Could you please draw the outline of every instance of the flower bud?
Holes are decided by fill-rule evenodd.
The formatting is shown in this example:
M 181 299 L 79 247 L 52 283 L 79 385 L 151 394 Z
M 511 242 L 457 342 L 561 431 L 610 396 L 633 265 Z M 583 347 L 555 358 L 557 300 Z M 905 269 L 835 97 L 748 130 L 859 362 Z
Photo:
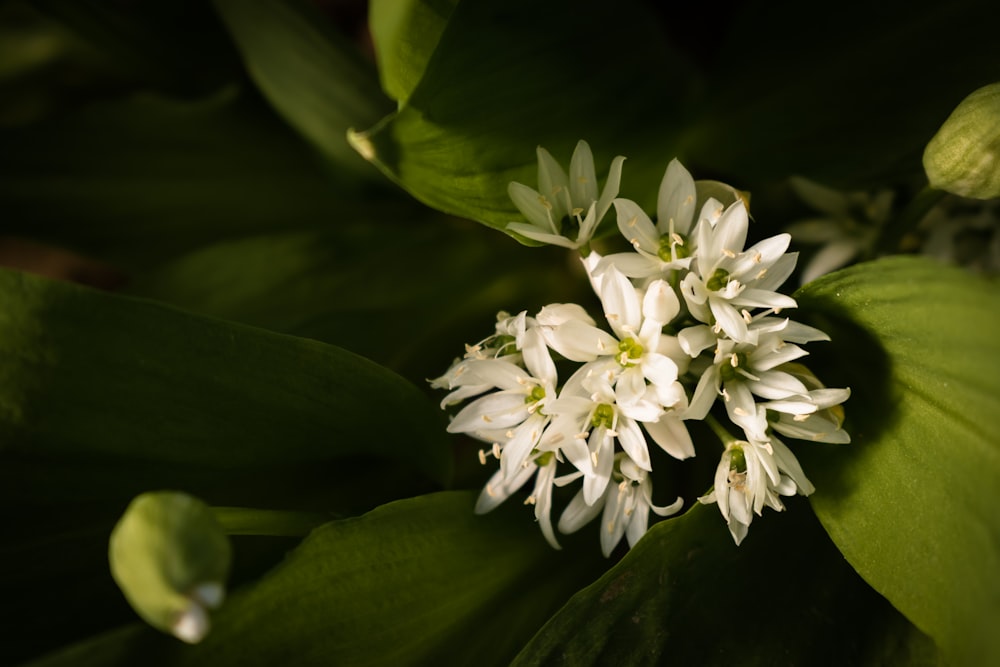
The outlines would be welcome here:
M 1000 196 L 1000 83 L 994 83 L 977 90 L 963 100 L 952 113 L 928 144 L 923 155 L 923 164 L 931 186 L 961 196 L 979 199 L 988 199 Z
M 209 627 L 207 609 L 221 605 L 231 559 L 231 548 L 211 509 L 198 499 L 179 492 L 155 492 L 141 495 L 134 499 L 112 532 L 109 547 L 109 560 L 113 577 L 134 610 L 151 625 L 188 643 L 197 643 L 207 634 Z

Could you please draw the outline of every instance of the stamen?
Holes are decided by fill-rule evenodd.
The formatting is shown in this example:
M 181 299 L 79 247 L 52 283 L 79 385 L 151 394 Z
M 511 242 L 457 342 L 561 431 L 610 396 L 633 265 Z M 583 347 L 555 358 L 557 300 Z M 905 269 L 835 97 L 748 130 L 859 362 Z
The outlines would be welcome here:
M 722 254 L 726 256 L 728 258 L 734 258 L 736 257 L 736 253 L 731 250 L 727 249 L 722 249 Z
M 742 309 L 741 312 L 742 317 L 744 321 L 749 325 L 752 321 L 752 317 L 749 312 L 745 309 Z
M 492 445 L 492 454 L 495 458 L 500 459 L 501 453 L 501 447 L 499 443 L 495 442 Z
M 485 450 L 481 449 L 480 449 L 478 453 L 478 455 L 479 461 L 481 465 L 485 465 L 486 463 L 486 454 Z
M 525 499 L 524 504 L 527 505 L 535 505 L 536 503 L 536 498 L 532 495 Z

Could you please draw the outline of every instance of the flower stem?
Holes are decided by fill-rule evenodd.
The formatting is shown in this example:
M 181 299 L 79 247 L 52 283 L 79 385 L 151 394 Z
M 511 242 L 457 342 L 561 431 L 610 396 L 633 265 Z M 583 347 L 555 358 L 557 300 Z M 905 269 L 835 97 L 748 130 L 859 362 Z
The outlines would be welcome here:
M 316 527 L 338 517 L 319 513 L 271 510 L 236 507 L 212 507 L 215 517 L 224 532 L 229 535 L 243 535 L 297 537 L 305 536 Z
M 723 445 L 725 447 L 734 442 L 736 442 L 740 439 L 733 437 L 712 414 L 706 416 L 705 420 L 719 438 Z

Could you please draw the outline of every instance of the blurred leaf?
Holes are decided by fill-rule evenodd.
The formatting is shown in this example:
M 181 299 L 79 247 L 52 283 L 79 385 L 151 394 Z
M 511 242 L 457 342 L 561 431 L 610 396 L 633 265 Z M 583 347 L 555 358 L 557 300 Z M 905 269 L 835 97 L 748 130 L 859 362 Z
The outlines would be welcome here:
M 404 461 L 439 482 L 447 478 L 450 458 L 439 431 L 441 420 L 435 407 L 414 387 L 386 369 L 342 349 L 225 322 L 205 319 L 147 302 L 115 296 L 11 272 L 1 272 L 0 287 L 5 306 L 0 316 L 0 350 L 5 358 L 0 371 L 0 441 L 5 452 L 119 456 L 141 460 L 222 466 L 304 463 L 351 455 L 376 455 Z
M 315 228 L 358 216 L 362 194 L 345 193 L 334 174 L 325 174 L 307 150 L 273 118 L 230 92 L 194 105 L 151 98 L 95 106 L 80 114 L 25 130 L 0 132 L 0 201 L 5 209 L 5 232 L 75 247 L 128 268 L 147 268 L 150 263 L 215 240 L 273 230 Z M 363 204 L 365 220 L 375 218 L 387 207 L 399 206 L 384 197 Z
M 209 628 L 206 608 L 215 608 L 222 602 L 232 558 L 232 548 L 211 508 L 195 497 L 183 493 L 162 491 L 142 494 L 133 500 L 111 534 L 109 546 L 109 565 L 116 582 L 135 611 L 153 627 L 189 642 L 200 641 Z
M 504 665 L 560 604 L 601 566 L 596 551 L 553 551 L 526 519 L 523 508 L 508 507 L 486 516 L 473 515 L 474 494 L 464 492 L 435 494 L 392 503 L 357 519 L 330 523 L 316 530 L 286 561 L 256 585 L 236 593 L 213 617 L 215 627 L 203 643 L 188 648 L 145 629 L 126 629 L 71 648 L 32 664 L 81 666 L 123 664 L 137 660 L 148 665 L 322 665 L 453 664 Z
M 993 27 L 1000 18 L 1000 5 L 968 0 L 948 3 L 896 1 L 873 4 L 856 0 L 825 7 L 822 19 L 803 24 L 800 4 L 787 0 L 780 2 L 745 2 L 732 12 L 728 30 L 717 38 L 718 51 L 706 97 L 683 134 L 681 153 L 708 168 L 740 181 L 733 185 L 754 189 L 771 180 L 798 174 L 842 188 L 871 188 L 890 181 L 922 180 L 921 155 L 924 147 L 955 106 L 975 88 L 996 80 L 1000 48 Z
M 163 300 L 192 311 L 338 344 L 383 364 L 418 382 L 441 374 L 454 357 L 462 354 L 462 343 L 474 343 L 493 332 L 494 314 L 501 309 L 515 312 L 561 301 L 579 301 L 581 293 L 589 288 L 577 262 L 561 249 L 526 250 L 512 241 L 498 243 L 491 233 L 471 224 L 439 219 L 410 220 L 403 223 L 341 224 L 335 230 L 262 236 L 207 247 L 147 273 L 128 288 L 134 294 Z
M 402 105 L 416 86 L 450 16 L 459 0 L 371 0 L 369 12 L 370 27 L 376 50 L 381 82 L 385 92 Z
M 517 657 L 514 665 L 764 665 L 787 664 L 832 665 L 936 664 L 934 646 L 854 573 L 826 537 L 804 503 L 790 502 L 785 516 L 769 512 L 754 522 L 749 538 L 739 547 L 735 546 L 716 508 L 697 504 L 681 517 L 656 524 L 623 560 L 593 584 L 575 595 L 539 632 Z
M 346 134 L 349 127 L 366 127 L 374 123 L 393 107 L 379 88 L 374 68 L 362 60 L 356 48 L 325 19 L 311 3 L 303 0 L 259 0 L 255 2 L 236 0 L 215 0 L 215 5 L 237 43 L 252 78 L 277 111 L 308 140 L 339 165 L 374 175 L 347 143 Z
M 215 16 L 200 0 L 143 1 L 137 2 L 98 0 L 30 0 L 31 6 L 65 26 L 70 32 L 103 54 L 106 59 L 105 67 L 117 70 L 125 77 L 151 85 L 168 93 L 193 96 L 209 93 L 236 79 L 238 65 L 233 53 L 221 38 L 224 33 Z
M 540 143 L 565 165 L 578 139 L 587 139 L 597 156 L 598 174 L 602 179 L 614 154 L 628 155 L 624 180 L 627 190 L 653 195 L 672 153 L 680 103 L 692 90 L 692 70 L 682 58 L 670 50 L 654 18 L 635 3 L 582 3 L 563 0 L 541 3 L 528 0 L 491 0 L 457 4 L 413 92 L 399 111 L 365 133 L 352 136 L 355 146 L 418 199 L 440 210 L 479 221 L 499 229 L 520 216 L 506 194 L 510 180 L 536 184 L 535 149 Z M 422 68 L 430 44 L 421 44 L 421 48 L 403 51 L 380 65 L 391 72 L 415 72 Z M 427 20 L 429 9 L 405 15 L 408 21 Z M 395 34 L 414 35 L 417 27 L 398 27 Z M 407 86 L 414 76 L 403 74 Z
M 1000 643 L 994 630 L 1000 621 L 1000 520 L 995 509 L 1000 501 L 1000 379 L 1000 302 L 995 283 L 925 259 L 896 257 L 857 266 L 820 279 L 801 289 L 797 296 L 801 308 L 816 314 L 819 325 L 834 338 L 822 377 L 833 385 L 850 384 L 854 393 L 846 408 L 854 443 L 845 446 L 815 445 L 797 450 L 818 491 L 810 498 L 820 519 L 847 560 L 875 588 L 940 645 L 954 664 L 997 664 L 1000 660 Z
M 143 491 L 170 488 L 194 493 L 213 504 L 347 513 L 430 488 L 430 482 L 414 478 L 417 471 L 438 482 L 447 478 L 452 461 L 438 408 L 413 386 L 365 359 L 327 345 L 195 316 L 147 302 L 123 298 L 10 272 L 1 272 L 0 289 L 4 304 L 0 318 L 0 513 L 7 534 L 0 552 L 8 574 L 1 578 L 4 625 L 26 629 L 3 644 L 0 662 L 8 662 L 39 644 L 51 646 L 118 621 L 123 610 L 106 569 L 107 535 L 130 499 Z M 272 549 L 248 560 L 250 570 L 281 555 Z

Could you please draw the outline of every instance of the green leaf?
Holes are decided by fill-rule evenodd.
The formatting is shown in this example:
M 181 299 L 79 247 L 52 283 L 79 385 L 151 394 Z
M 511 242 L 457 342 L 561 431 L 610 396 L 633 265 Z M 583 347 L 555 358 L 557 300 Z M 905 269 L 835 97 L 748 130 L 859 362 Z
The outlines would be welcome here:
M 436 408 L 415 387 L 384 368 L 344 350 L 308 340 L 282 336 L 236 324 L 202 318 L 159 305 L 5 271 L 0 274 L 0 290 L 5 304 L 0 316 L 0 439 L 5 453 L 108 456 L 167 463 L 200 464 L 224 467 L 315 462 L 353 455 L 376 455 L 405 462 L 439 482 L 447 478 L 451 458 L 439 432 L 441 421 Z
M 148 665 L 294 664 L 299 665 L 475 664 L 504 666 L 553 611 L 600 566 L 596 550 L 556 552 L 536 532 L 524 507 L 508 507 L 486 516 L 473 515 L 474 493 L 454 492 L 418 497 L 384 506 L 362 517 L 328 524 L 315 530 L 289 558 L 259 583 L 235 594 L 213 615 L 214 627 L 202 644 L 187 648 L 147 630 L 132 629 L 110 634 L 39 661 L 35 665 L 107 665 L 139 660 Z
M 133 294 L 169 302 L 195 312 L 334 343 L 377 361 L 419 383 L 441 374 L 466 343 L 474 343 L 492 332 L 495 312 L 534 309 L 551 302 L 578 301 L 583 290 L 589 290 L 585 280 L 566 280 L 573 270 L 563 249 L 540 249 L 530 253 L 512 241 L 497 243 L 490 231 L 468 223 L 461 224 L 436 218 L 426 220 L 408 219 L 402 223 L 356 224 L 340 223 L 336 230 L 265 235 L 210 246 L 145 273 L 126 288 Z
M 403 108 L 367 132 L 351 135 L 354 146 L 418 199 L 438 209 L 502 229 L 511 220 L 522 219 L 506 194 L 510 180 L 536 184 L 535 151 L 540 143 L 565 164 L 578 140 L 587 139 L 595 153 L 599 178 L 603 178 L 615 154 L 630 156 L 625 168 L 626 190 L 654 196 L 676 138 L 679 101 L 692 89 L 692 70 L 669 48 L 654 18 L 635 3 L 588 3 L 585 12 L 572 0 L 539 3 L 527 0 L 458 3 L 425 67 L 426 47 L 381 66 L 396 71 L 424 71 Z M 427 14 L 409 15 L 414 22 Z M 402 34 L 412 34 L 416 29 L 407 27 Z
M 357 50 L 311 3 L 300 0 L 260 0 L 250 3 L 237 0 L 216 0 L 215 5 L 235 40 L 252 78 L 277 111 L 308 140 L 339 165 L 356 170 L 371 171 L 347 144 L 346 133 L 349 127 L 365 127 L 375 122 L 392 108 L 380 90 L 374 69 L 362 60 Z
M 459 0 L 371 0 L 369 10 L 369 22 L 376 53 L 382 85 L 385 92 L 402 105 L 416 86 L 450 16 Z
M 0 166 L 0 201 L 5 209 L 4 232 L 76 248 L 129 269 L 144 269 L 156 261 L 212 241 L 268 231 L 328 227 L 332 221 L 356 218 L 360 210 L 359 196 L 344 191 L 335 175 L 324 173 L 307 148 L 274 117 L 231 91 L 200 103 L 187 103 L 151 98 L 97 105 L 76 115 L 24 129 L 0 132 L 4 151 Z M 384 197 L 364 204 L 364 219 L 376 218 L 381 210 L 399 205 Z
M 617 565 L 571 599 L 520 653 L 514 665 L 648 665 L 901 664 L 935 664 L 934 645 L 856 576 L 823 533 L 804 502 L 791 501 L 783 516 L 769 511 L 754 521 L 749 537 L 737 548 L 715 506 L 696 505 L 681 517 L 656 524 Z
M 830 275 L 803 288 L 797 296 L 801 309 L 818 314 L 817 321 L 833 338 L 820 377 L 834 385 L 849 384 L 854 394 L 845 406 L 854 443 L 844 446 L 815 445 L 797 450 L 818 491 L 812 497 L 813 507 L 839 549 L 861 575 L 942 647 L 955 664 L 996 664 L 1000 659 L 1000 641 L 994 631 L 1000 620 L 1000 521 L 995 510 L 1000 502 L 1000 342 L 1000 299 L 994 282 L 924 259 L 888 258 Z

